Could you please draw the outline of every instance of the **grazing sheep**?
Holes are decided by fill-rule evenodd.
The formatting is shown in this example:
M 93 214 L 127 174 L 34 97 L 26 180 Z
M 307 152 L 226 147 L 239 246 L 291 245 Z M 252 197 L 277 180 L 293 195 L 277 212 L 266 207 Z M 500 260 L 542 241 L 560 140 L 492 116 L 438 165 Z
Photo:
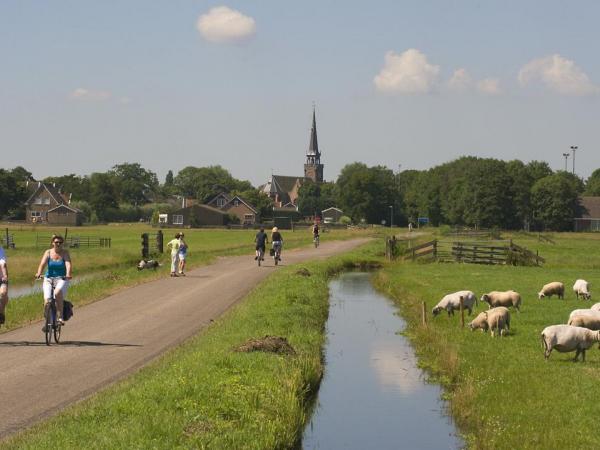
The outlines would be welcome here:
M 573 290 L 576 294 L 576 298 L 579 299 L 579 296 L 581 296 L 586 300 L 590 300 L 591 298 L 591 293 L 589 292 L 590 288 L 590 284 L 586 281 L 582 279 L 577 279 L 573 286 Z
M 586 328 L 592 330 L 600 330 L 600 313 L 594 315 L 577 315 L 569 320 L 568 325 Z
M 460 298 L 463 297 L 463 307 L 468 310 L 468 314 L 471 315 L 473 306 L 477 304 L 477 300 L 475 295 L 472 291 L 464 290 L 465 291 L 460 291 L 444 296 L 440 302 L 433 308 L 432 312 L 433 316 L 438 315 L 442 310 L 446 310 L 449 316 L 454 314 L 454 310 L 460 310 Z
M 553 295 L 557 295 L 559 299 L 564 299 L 564 284 L 561 282 L 552 282 L 543 286 L 542 290 L 538 294 L 538 298 L 541 299 L 545 297 L 550 297 Z
M 593 305 L 590 308 L 591 310 L 596 311 L 600 311 L 600 303 L 597 303 Z
M 490 308 L 502 306 L 507 307 L 513 306 L 516 310 L 520 312 L 521 298 L 520 294 L 518 292 L 511 290 L 503 292 L 497 291 L 493 291 L 482 295 L 481 300 L 483 302 L 488 303 L 489 307 Z
M 553 325 L 547 327 L 542 331 L 541 336 L 545 359 L 548 359 L 553 349 L 563 353 L 567 352 L 576 351 L 574 361 L 577 361 L 581 353 L 583 362 L 585 362 L 585 351 L 589 348 L 596 342 L 600 342 L 600 331 L 593 331 L 585 328 L 568 325 Z
M 597 311 L 589 309 L 578 309 L 574 310 L 570 313 L 568 321 L 572 319 L 577 316 L 600 316 L 600 311 Z
M 510 330 L 510 311 L 505 307 L 497 307 L 480 313 L 469 325 L 472 330 L 479 328 L 484 331 L 484 332 L 491 328 L 491 336 L 494 337 L 494 330 L 498 331 L 500 336 L 502 336 Z
M 147 260 L 141 259 L 137 266 L 138 270 L 149 269 L 151 268 L 155 270 L 160 266 L 159 262 L 155 260 Z

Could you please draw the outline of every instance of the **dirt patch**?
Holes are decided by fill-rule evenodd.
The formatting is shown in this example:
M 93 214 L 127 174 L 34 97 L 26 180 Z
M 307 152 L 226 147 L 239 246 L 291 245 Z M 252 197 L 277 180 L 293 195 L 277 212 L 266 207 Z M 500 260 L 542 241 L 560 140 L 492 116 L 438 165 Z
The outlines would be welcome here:
M 294 355 L 297 353 L 284 337 L 272 336 L 268 335 L 260 339 L 250 339 L 245 343 L 236 349 L 236 351 L 241 352 L 263 351 L 268 352 L 281 354 Z
M 294 273 L 297 275 L 303 276 L 306 277 L 310 277 L 311 275 L 310 271 L 306 268 L 300 268 Z

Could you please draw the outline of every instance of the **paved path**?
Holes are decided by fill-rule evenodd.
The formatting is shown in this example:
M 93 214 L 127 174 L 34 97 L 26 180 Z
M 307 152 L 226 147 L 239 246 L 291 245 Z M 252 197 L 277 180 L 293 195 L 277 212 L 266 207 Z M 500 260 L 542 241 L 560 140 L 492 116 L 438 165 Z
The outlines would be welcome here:
M 41 322 L 0 335 L 0 438 L 24 428 L 39 420 L 55 413 L 65 406 L 92 394 L 104 386 L 126 376 L 171 347 L 192 336 L 246 295 L 255 285 L 275 270 L 272 258 L 266 258 L 265 265 L 259 268 L 250 256 L 221 258 L 214 264 L 190 271 L 185 278 L 165 278 L 134 287 L 87 306 L 76 309 L 74 318 L 63 328 L 62 343 L 58 346 L 46 347 L 41 329 Z M 321 259 L 347 251 L 367 241 L 367 239 L 323 242 L 317 250 L 313 248 L 284 251 L 282 266 L 316 258 Z

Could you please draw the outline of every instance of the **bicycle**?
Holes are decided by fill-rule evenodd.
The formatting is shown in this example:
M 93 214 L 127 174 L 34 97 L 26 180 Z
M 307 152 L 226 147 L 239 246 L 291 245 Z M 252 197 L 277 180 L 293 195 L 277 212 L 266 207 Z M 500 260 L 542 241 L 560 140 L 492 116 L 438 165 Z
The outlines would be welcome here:
M 274 264 L 278 266 L 278 262 L 282 259 L 280 257 L 281 253 L 281 249 L 282 245 L 281 243 L 277 244 L 274 244 L 273 247 L 273 252 Z
M 51 283 L 52 287 L 51 292 L 51 297 L 49 302 L 45 303 L 44 308 L 44 326 L 41 330 L 44 332 L 46 345 L 50 346 L 52 341 L 53 336 L 56 344 L 60 343 L 61 332 L 62 326 L 61 322 L 57 320 L 57 309 L 54 291 L 56 279 L 51 279 Z M 63 302 L 67 300 L 63 300 Z
M 258 251 L 257 262 L 259 267 L 260 265 L 261 267 L 261 261 L 265 260 L 264 259 L 264 249 L 261 247 L 259 247 L 257 251 Z
M 319 242 L 320 240 L 319 235 L 315 235 L 313 239 L 314 243 L 314 247 L 317 248 L 319 246 L 320 242 Z

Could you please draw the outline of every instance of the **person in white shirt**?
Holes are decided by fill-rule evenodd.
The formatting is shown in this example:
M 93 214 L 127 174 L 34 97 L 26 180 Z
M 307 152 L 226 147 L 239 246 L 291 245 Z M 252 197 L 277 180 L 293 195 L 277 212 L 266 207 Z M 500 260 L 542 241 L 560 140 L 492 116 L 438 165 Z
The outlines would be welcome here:
M 0 325 L 5 323 L 5 309 L 8 302 L 8 278 L 7 259 L 3 248 L 0 245 Z

